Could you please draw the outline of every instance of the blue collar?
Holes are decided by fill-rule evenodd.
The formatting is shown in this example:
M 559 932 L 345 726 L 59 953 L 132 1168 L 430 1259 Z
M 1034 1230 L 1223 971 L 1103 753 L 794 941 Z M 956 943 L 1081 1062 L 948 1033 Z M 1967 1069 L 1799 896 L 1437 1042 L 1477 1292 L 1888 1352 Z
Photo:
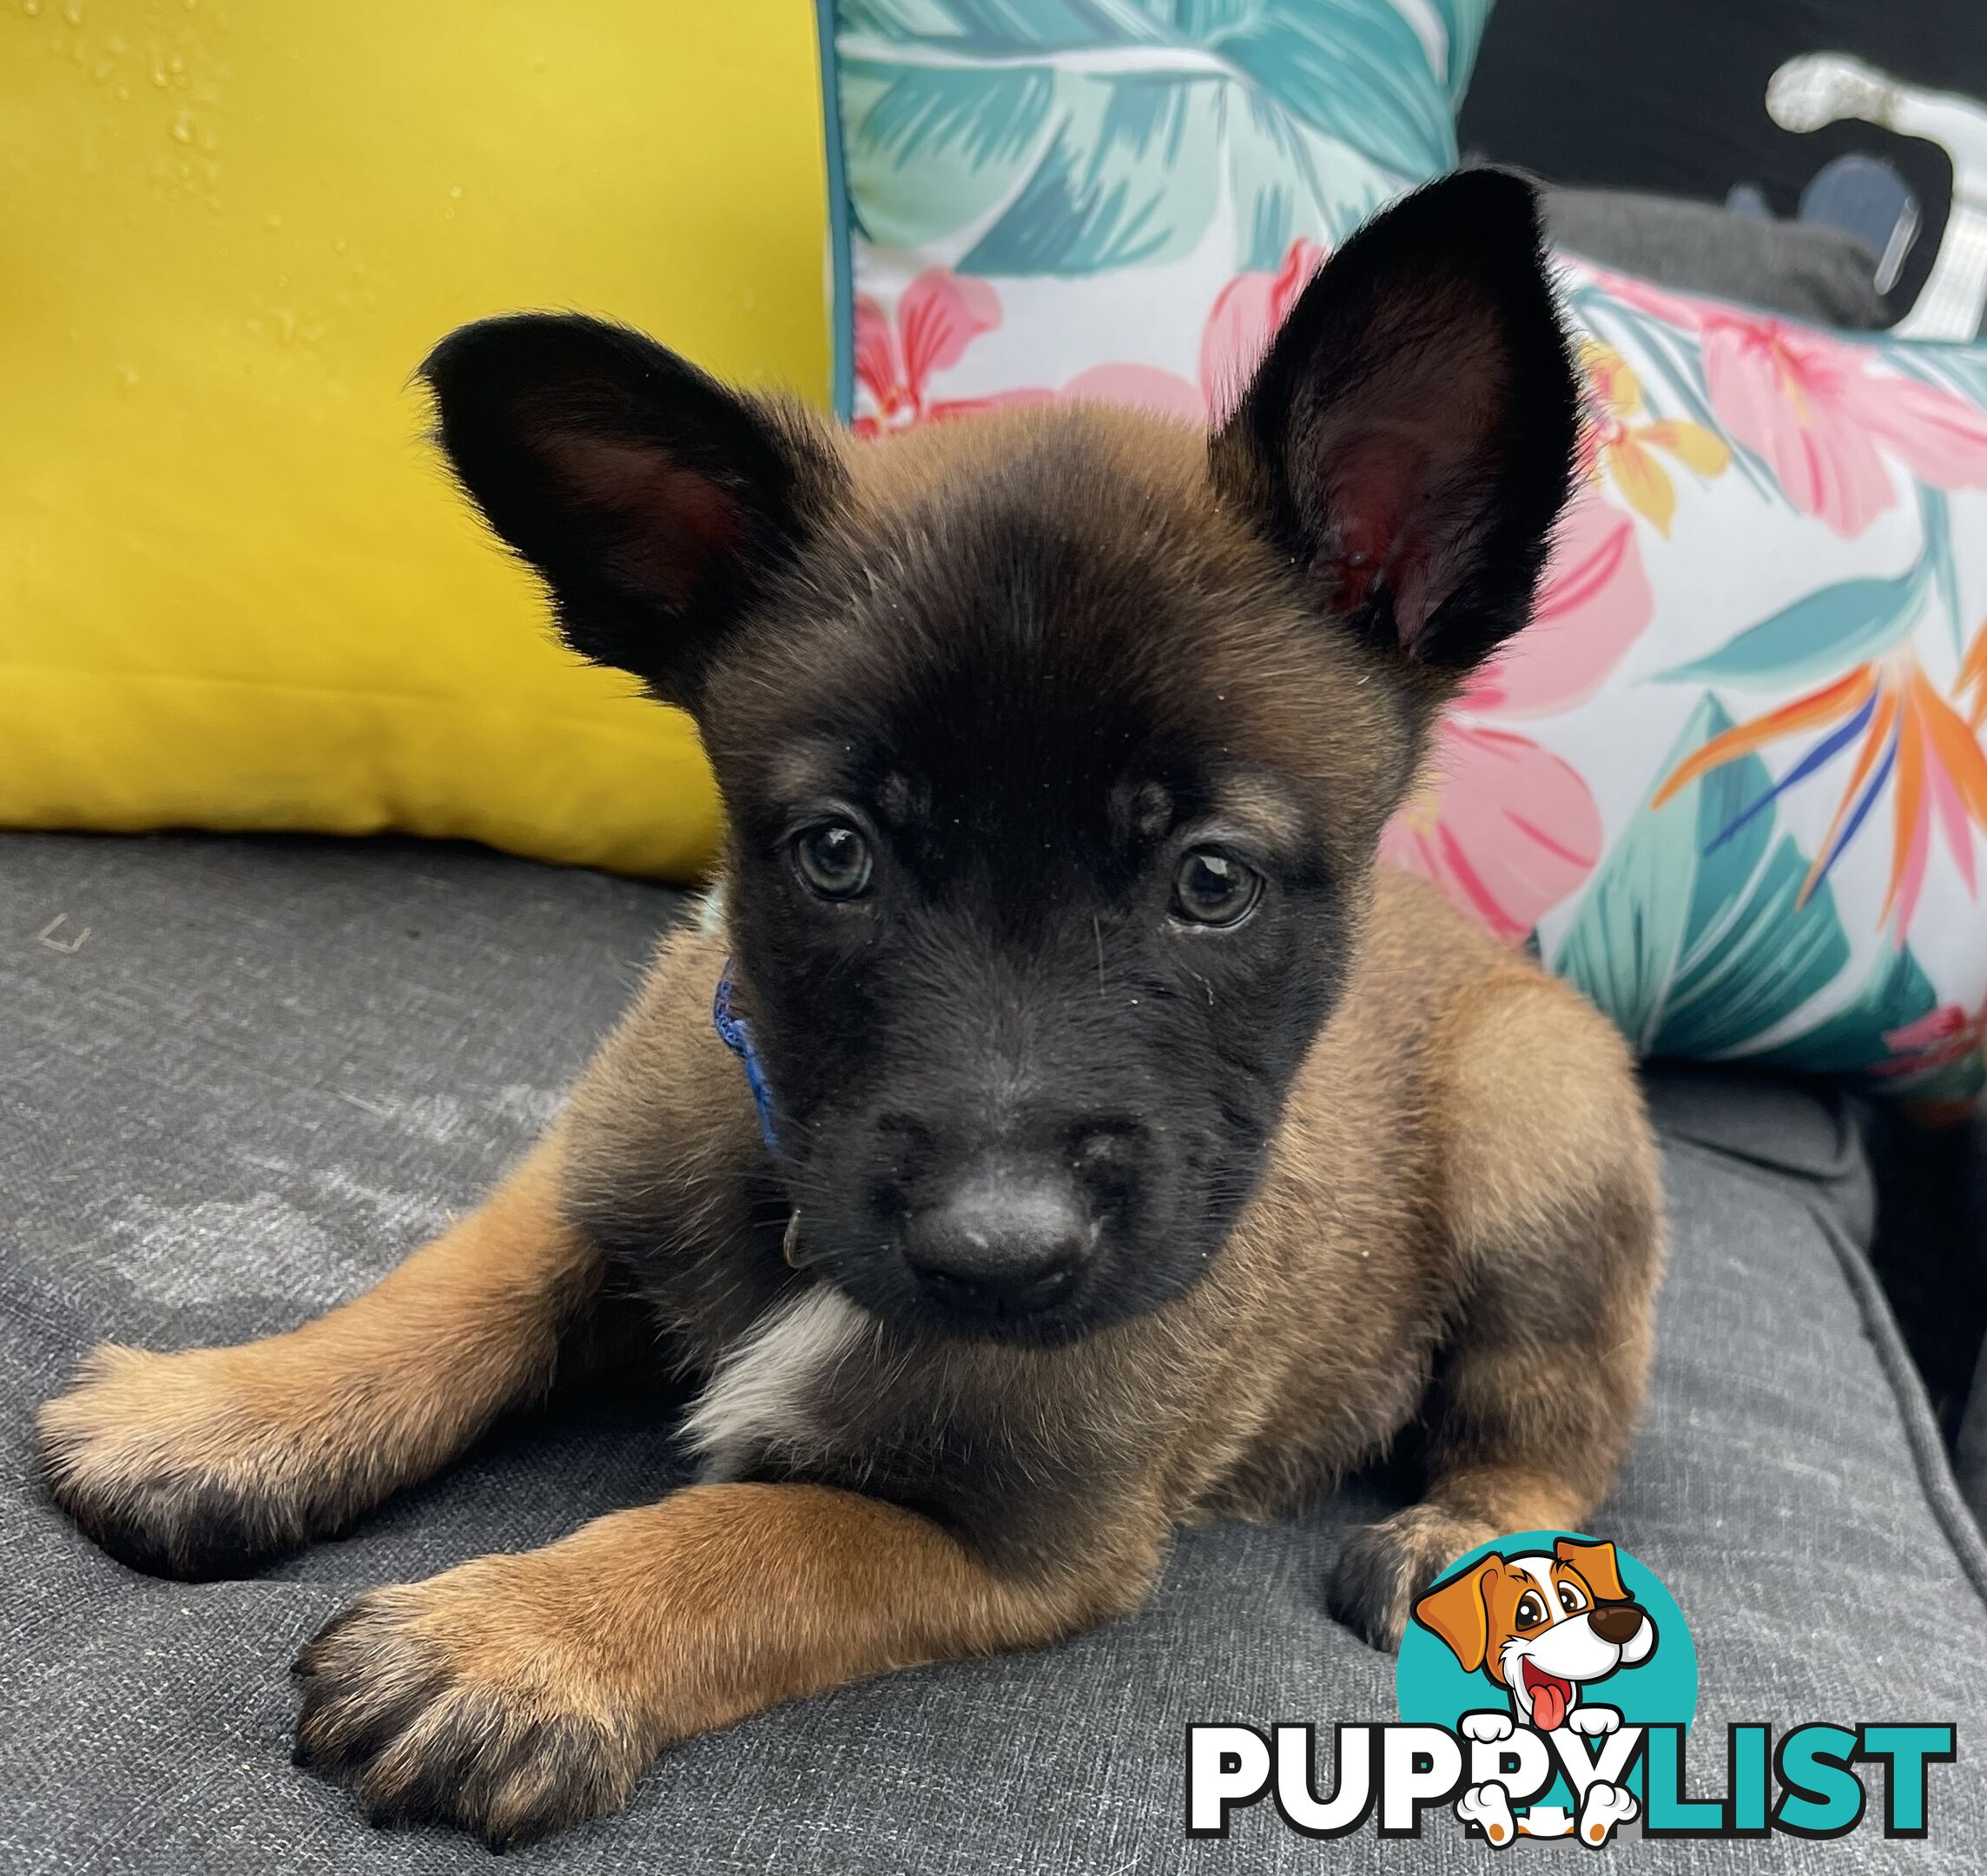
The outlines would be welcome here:
M 773 1115 L 773 1097 L 756 1051 L 749 1022 L 736 1009 L 734 961 L 728 959 L 716 987 L 712 1010 L 713 1024 L 721 1040 L 740 1060 L 752 1095 L 763 1141 L 769 1153 L 778 1156 Z

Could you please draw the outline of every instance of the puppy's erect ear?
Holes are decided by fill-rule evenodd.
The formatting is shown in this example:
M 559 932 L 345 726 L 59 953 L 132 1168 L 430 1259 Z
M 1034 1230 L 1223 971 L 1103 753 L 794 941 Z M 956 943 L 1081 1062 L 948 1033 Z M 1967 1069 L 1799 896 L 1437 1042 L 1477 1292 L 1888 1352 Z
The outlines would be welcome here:
M 1495 1553 L 1482 1559 L 1458 1575 L 1425 1593 L 1413 1606 L 1413 1618 L 1447 1644 L 1465 1672 L 1475 1673 L 1485 1666 L 1489 1638 L 1489 1587 L 1503 1568 L 1504 1559 Z
M 498 534 L 543 576 L 551 590 L 562 636 L 584 657 L 633 672 L 665 701 L 695 706 L 704 671 L 724 636 L 843 492 L 847 477 L 832 445 L 800 409 L 734 393 L 663 347 L 628 329 L 577 315 L 518 314 L 465 326 L 441 342 L 420 369 L 437 401 L 439 439 L 464 486 Z
M 1598 1602 L 1621 1602 L 1631 1600 L 1621 1576 L 1615 1546 L 1610 1542 L 1592 1542 L 1564 1537 L 1556 1540 L 1554 1548 L 1555 1558 L 1579 1572 Z
M 1252 514 L 1301 572 L 1319 609 L 1427 670 L 1455 676 L 1478 663 L 1528 619 L 1552 526 L 1567 498 L 1580 420 L 1577 381 L 1546 271 L 1536 197 L 1529 182 L 1503 171 L 1465 170 L 1421 189 L 1367 224 L 1323 267 L 1299 299 L 1231 417 L 1211 441 L 1211 473 L 1221 498 Z

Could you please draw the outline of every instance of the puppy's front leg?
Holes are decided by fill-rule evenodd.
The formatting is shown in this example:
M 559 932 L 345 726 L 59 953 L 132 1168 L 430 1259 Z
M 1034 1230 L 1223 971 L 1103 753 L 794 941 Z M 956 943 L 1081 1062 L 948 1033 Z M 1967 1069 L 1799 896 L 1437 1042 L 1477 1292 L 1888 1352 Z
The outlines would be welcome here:
M 295 1757 L 347 1780 L 374 1822 L 449 1820 L 479 1833 L 497 1847 L 620 1808 L 644 1767 L 667 1745 L 784 1701 L 906 1665 L 1043 1642 L 1137 1602 L 1157 1562 L 1159 1534 L 1131 1561 L 1025 1578 L 996 1574 L 930 1519 L 848 1491 L 804 1484 L 738 1483 L 690 1487 L 653 1506 L 603 1517 L 543 1550 L 478 1559 L 432 1579 L 369 1593 L 337 1617 L 305 1649 L 296 1668 L 305 1684 Z
M 1661 1260 L 1660 1205 L 1654 1147 L 1626 1049 L 1615 1032 L 1569 988 L 1515 964 L 1493 973 L 1465 991 L 1436 1032 L 1440 1192 L 1457 1299 L 1448 1346 L 1437 1367 L 1428 1413 L 1428 1483 L 1423 1502 L 1350 1536 L 1330 1586 L 1334 1611 L 1379 1647 L 1397 1647 L 1413 1599 L 1463 1552 L 1509 1532 L 1581 1529 L 1613 1483 L 1641 1405 L 1653 1341 L 1653 1297 Z
M 538 1146 L 480 1208 L 412 1254 L 373 1290 L 296 1331 L 237 1346 L 159 1355 L 106 1344 L 87 1358 L 72 1389 L 41 1407 L 36 1424 L 50 1490 L 98 1543 L 134 1567 L 188 1578 L 221 1575 L 340 1529 L 396 1490 L 428 1476 L 465 1448 L 502 1410 L 540 1391 L 551 1379 L 562 1331 L 594 1300 L 602 1274 L 599 1256 L 562 1218 L 559 1202 L 560 1142 L 557 1133 Z

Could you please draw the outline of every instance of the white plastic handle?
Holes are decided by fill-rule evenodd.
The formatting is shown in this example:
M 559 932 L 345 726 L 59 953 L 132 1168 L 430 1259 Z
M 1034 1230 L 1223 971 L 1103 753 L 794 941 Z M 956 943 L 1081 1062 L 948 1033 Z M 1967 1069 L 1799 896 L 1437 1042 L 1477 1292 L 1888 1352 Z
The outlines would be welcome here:
M 1951 159 L 1954 178 L 1951 211 L 1933 267 L 1910 313 L 1892 329 L 1898 338 L 1969 341 L 1979 334 L 1987 306 L 1987 108 L 1962 95 L 1935 92 L 1914 87 L 1843 54 L 1807 54 L 1788 60 L 1773 74 L 1766 89 L 1766 109 L 1776 122 L 1791 132 L 1807 133 L 1848 117 L 1939 144 Z

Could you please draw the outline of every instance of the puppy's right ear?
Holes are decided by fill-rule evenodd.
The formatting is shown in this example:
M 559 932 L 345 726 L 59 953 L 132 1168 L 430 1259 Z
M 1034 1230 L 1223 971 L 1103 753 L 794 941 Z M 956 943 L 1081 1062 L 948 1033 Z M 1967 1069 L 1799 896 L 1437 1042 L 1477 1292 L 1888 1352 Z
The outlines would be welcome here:
M 1596 1542 L 1561 1536 L 1555 1541 L 1555 1559 L 1576 1570 L 1585 1580 L 1596 1601 L 1624 1602 L 1631 1599 L 1621 1575 L 1616 1548 L 1610 1541 Z
M 1554 524 L 1568 494 L 1581 407 L 1578 381 L 1550 282 L 1535 189 L 1516 175 L 1478 168 L 1433 182 L 1378 215 L 1351 237 L 1306 286 L 1231 417 L 1210 440 L 1210 470 L 1218 495 L 1262 528 L 1322 611 L 1428 680 L 1427 689 L 1450 689 L 1529 618 Z
M 633 672 L 661 699 L 695 709 L 710 663 L 727 635 L 845 491 L 848 477 L 832 443 L 802 409 L 734 393 L 663 347 L 626 328 L 578 315 L 520 314 L 479 321 L 444 339 L 419 369 L 437 403 L 439 439 L 463 486 L 496 531 L 550 586 L 562 636 L 584 658 Z
M 1482 1559 L 1458 1575 L 1425 1593 L 1413 1606 L 1413 1618 L 1447 1644 L 1465 1672 L 1475 1673 L 1484 1666 L 1489 1648 L 1489 1619 L 1487 1595 L 1489 1586 L 1503 1567 L 1502 1556 L 1494 1554 Z

